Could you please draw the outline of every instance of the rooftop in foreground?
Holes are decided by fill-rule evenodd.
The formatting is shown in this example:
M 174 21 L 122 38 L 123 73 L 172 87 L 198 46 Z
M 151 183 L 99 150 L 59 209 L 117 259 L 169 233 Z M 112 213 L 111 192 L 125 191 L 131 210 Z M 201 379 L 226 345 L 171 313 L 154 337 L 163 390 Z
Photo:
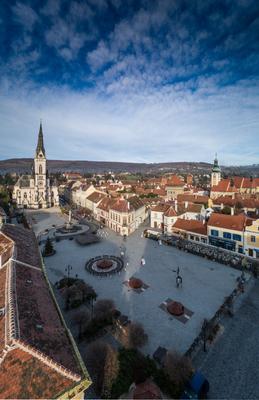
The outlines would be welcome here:
M 0 398 L 54 398 L 73 389 L 75 393 L 89 386 L 90 382 L 87 372 L 78 354 L 73 341 L 65 325 L 58 308 L 51 293 L 41 260 L 36 239 L 32 231 L 12 225 L 5 225 L 2 229 L 4 234 L 0 233 L 0 242 L 5 242 L 7 236 L 13 242 L 12 253 L 0 264 L 0 307 L 5 309 L 5 315 L 0 318 Z M 2 255 L 6 251 L 2 249 Z M 10 378 L 15 375 L 15 379 Z

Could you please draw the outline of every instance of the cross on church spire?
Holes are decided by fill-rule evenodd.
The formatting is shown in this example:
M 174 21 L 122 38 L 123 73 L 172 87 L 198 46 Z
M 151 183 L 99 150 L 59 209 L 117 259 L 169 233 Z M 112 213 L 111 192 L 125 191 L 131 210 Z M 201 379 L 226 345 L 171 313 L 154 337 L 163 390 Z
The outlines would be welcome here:
M 45 151 L 43 139 L 42 121 L 43 120 L 40 120 L 40 125 L 38 137 L 38 141 L 36 149 L 36 155 L 38 155 L 41 151 L 45 157 Z

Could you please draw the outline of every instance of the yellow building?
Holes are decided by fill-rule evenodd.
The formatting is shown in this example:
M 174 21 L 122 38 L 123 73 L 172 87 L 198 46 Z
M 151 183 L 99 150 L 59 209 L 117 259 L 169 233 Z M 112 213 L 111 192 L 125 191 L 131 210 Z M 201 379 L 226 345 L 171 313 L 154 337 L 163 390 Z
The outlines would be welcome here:
M 246 226 L 244 234 L 245 250 L 246 255 L 251 256 L 249 257 L 258 258 L 259 260 L 259 219 L 258 219 L 254 221 L 253 221 L 252 225 L 248 226 Z

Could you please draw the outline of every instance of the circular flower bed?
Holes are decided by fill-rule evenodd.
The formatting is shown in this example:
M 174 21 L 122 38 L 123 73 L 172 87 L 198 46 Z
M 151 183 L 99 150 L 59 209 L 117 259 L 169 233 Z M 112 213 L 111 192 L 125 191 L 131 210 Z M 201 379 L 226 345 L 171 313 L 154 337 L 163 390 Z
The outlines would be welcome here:
M 103 259 L 101 260 L 96 263 L 97 267 L 104 270 L 107 269 L 111 268 L 113 265 L 113 261 L 107 259 Z
M 123 260 L 119 257 L 114 256 L 110 255 L 105 255 L 101 256 L 98 256 L 87 261 L 85 267 L 86 271 L 90 273 L 91 274 L 99 276 L 108 276 L 119 272 L 123 269 L 124 265 Z
M 135 278 L 130 278 L 129 282 L 129 286 L 134 289 L 140 289 L 143 285 L 143 281 L 141 279 Z
M 171 314 L 175 316 L 180 316 L 184 314 L 184 307 L 181 302 L 171 301 L 167 306 L 167 311 Z

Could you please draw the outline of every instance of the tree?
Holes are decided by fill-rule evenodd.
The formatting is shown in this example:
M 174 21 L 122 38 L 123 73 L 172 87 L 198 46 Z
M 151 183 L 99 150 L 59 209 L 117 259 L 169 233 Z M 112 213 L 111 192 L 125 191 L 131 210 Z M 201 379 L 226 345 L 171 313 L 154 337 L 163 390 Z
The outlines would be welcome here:
M 66 302 L 65 310 L 66 309 L 68 311 L 71 306 L 71 304 L 75 299 L 78 294 L 78 292 L 75 286 L 73 285 L 65 288 L 63 292 L 65 296 Z
M 142 347 L 146 344 L 148 339 L 148 335 L 145 332 L 143 326 L 139 323 L 135 322 L 131 322 L 128 326 L 126 330 L 126 334 L 125 334 L 123 339 L 121 340 L 123 341 L 126 348 L 138 348 Z
M 107 347 L 107 351 L 104 368 L 104 375 L 102 391 L 102 395 L 107 399 L 110 395 L 111 390 L 113 383 L 116 379 L 118 375 L 119 369 L 118 353 L 109 345 Z
M 193 372 L 191 361 L 188 357 L 183 356 L 177 352 L 175 351 L 171 351 L 173 352 L 167 352 L 166 359 L 165 357 L 164 367 L 165 371 L 169 376 L 172 382 L 178 387 L 183 387 L 188 380 L 191 376 Z
M 230 215 L 231 213 L 231 208 L 229 206 L 225 206 L 222 210 L 222 214 Z
M 112 299 L 103 299 L 97 301 L 94 307 L 94 315 L 96 320 L 101 320 L 108 319 L 112 318 L 112 314 L 114 309 L 115 309 L 115 305 Z
M 105 398 L 108 398 L 110 393 L 111 387 L 118 374 L 119 366 L 118 358 L 117 353 L 110 345 L 101 341 L 96 341 L 89 345 L 86 352 L 86 358 L 93 381 L 94 388 L 97 395 L 101 396 L 105 396 Z
M 83 301 L 89 301 L 93 299 L 94 301 L 97 297 L 97 295 L 93 287 L 86 283 L 82 280 L 78 280 L 76 281 L 76 285 L 79 291 L 80 290 L 81 290 L 83 299 Z
M 44 254 L 45 256 L 52 255 L 54 251 L 54 249 L 51 241 L 49 237 L 48 237 L 45 244 L 44 250 Z
M 73 321 L 78 327 L 78 340 L 80 341 L 82 339 L 83 329 L 87 324 L 90 320 L 90 315 L 88 311 L 84 308 L 82 308 L 82 309 L 76 312 L 73 316 Z

